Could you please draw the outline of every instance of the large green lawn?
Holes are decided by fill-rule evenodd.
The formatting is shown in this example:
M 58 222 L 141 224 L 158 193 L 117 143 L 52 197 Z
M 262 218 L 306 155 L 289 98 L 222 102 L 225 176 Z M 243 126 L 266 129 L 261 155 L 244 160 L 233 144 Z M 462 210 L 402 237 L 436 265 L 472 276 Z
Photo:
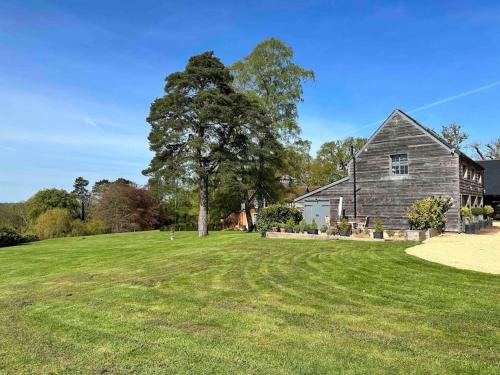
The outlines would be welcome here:
M 500 277 L 458 270 L 427 262 L 405 254 L 406 243 L 380 243 L 345 241 L 293 241 L 267 240 L 253 234 L 231 233 L 212 233 L 208 238 L 198 239 L 194 233 L 178 233 L 175 241 L 168 241 L 168 233 L 145 232 L 50 240 L 0 250 L 0 373 L 16 374 L 77 373 L 103 374 L 154 373 L 255 373 L 270 374 L 293 373 L 406 374 L 469 373 L 500 373 Z

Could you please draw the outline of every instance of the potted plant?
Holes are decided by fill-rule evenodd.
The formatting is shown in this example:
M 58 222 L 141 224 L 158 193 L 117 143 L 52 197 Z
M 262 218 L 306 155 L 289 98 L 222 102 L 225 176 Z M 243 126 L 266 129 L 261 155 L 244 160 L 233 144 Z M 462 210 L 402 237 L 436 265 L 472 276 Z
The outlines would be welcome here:
M 289 218 L 286 224 L 287 230 L 286 228 L 287 233 L 293 233 L 293 229 L 295 225 L 295 221 L 294 223 L 293 218 Z
M 327 233 L 328 236 L 332 236 L 340 234 L 339 233 L 338 228 L 334 226 L 328 228 L 326 233 Z
M 307 231 L 308 227 L 307 223 L 306 223 L 305 219 L 302 219 L 299 224 L 300 229 L 299 230 L 300 233 L 303 233 Z
M 462 207 L 461 209 L 460 207 L 460 213 L 464 227 L 464 232 L 467 233 L 472 233 L 471 217 L 471 213 L 470 208 L 466 207 Z
M 346 218 L 343 218 L 340 223 L 339 226 L 339 232 L 340 236 L 344 236 L 345 237 L 350 236 L 350 226 Z
M 328 226 L 325 224 L 321 226 L 320 231 L 321 233 L 325 233 L 325 235 L 328 230 Z
M 380 218 L 376 218 L 375 223 L 375 229 L 373 235 L 374 239 L 382 239 L 384 238 L 383 234 L 384 230 L 381 219 Z
M 483 207 L 484 215 L 486 216 L 487 224 L 488 227 L 491 227 L 493 223 L 493 219 L 492 217 L 494 213 L 494 210 L 492 206 L 490 205 L 486 205 Z
M 313 234 L 317 235 L 318 233 L 318 227 L 316 222 L 314 218 L 311 223 L 310 227 L 307 231 L 308 234 Z
M 474 224 L 473 229 L 474 227 L 474 232 L 478 231 L 483 228 L 482 223 L 483 212 L 484 212 L 482 207 L 475 207 L 471 208 L 471 213 L 474 217 Z

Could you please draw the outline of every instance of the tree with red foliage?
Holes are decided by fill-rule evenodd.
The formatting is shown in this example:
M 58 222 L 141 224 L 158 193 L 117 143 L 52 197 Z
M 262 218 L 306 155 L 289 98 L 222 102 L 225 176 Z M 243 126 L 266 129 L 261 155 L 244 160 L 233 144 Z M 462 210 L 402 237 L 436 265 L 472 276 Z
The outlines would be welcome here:
M 112 232 L 119 232 L 154 229 L 158 224 L 160 201 L 146 189 L 137 187 L 133 185 L 114 182 L 106 185 L 99 200 L 94 204 L 93 211 L 93 217 L 103 221 L 108 225 Z

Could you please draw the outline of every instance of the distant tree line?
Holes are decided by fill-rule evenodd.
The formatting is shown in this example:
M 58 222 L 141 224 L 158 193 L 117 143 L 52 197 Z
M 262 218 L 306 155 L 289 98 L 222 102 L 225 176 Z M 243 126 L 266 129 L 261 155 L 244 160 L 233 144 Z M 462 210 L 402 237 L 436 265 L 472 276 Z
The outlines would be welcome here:
M 11 239 L 14 232 L 19 236 L 19 242 L 23 242 L 22 238 L 36 239 L 43 239 L 67 236 L 75 236 L 154 229 L 160 226 L 162 208 L 159 199 L 146 188 L 140 187 L 128 180 L 121 178 L 114 181 L 102 180 L 96 182 L 91 190 L 87 189 L 89 182 L 82 177 L 78 177 L 75 182 L 73 191 L 69 192 L 63 189 L 42 189 L 25 202 L 17 203 L 0 204 L 0 246 L 3 232 L 5 237 Z

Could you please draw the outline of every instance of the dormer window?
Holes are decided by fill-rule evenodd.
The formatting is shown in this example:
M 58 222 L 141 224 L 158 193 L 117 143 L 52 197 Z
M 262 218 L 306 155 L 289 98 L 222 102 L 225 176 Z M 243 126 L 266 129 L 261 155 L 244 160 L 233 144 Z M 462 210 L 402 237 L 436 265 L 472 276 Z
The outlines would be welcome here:
M 395 155 L 391 155 L 391 165 L 392 175 L 408 175 L 408 161 L 407 154 L 397 154 Z

